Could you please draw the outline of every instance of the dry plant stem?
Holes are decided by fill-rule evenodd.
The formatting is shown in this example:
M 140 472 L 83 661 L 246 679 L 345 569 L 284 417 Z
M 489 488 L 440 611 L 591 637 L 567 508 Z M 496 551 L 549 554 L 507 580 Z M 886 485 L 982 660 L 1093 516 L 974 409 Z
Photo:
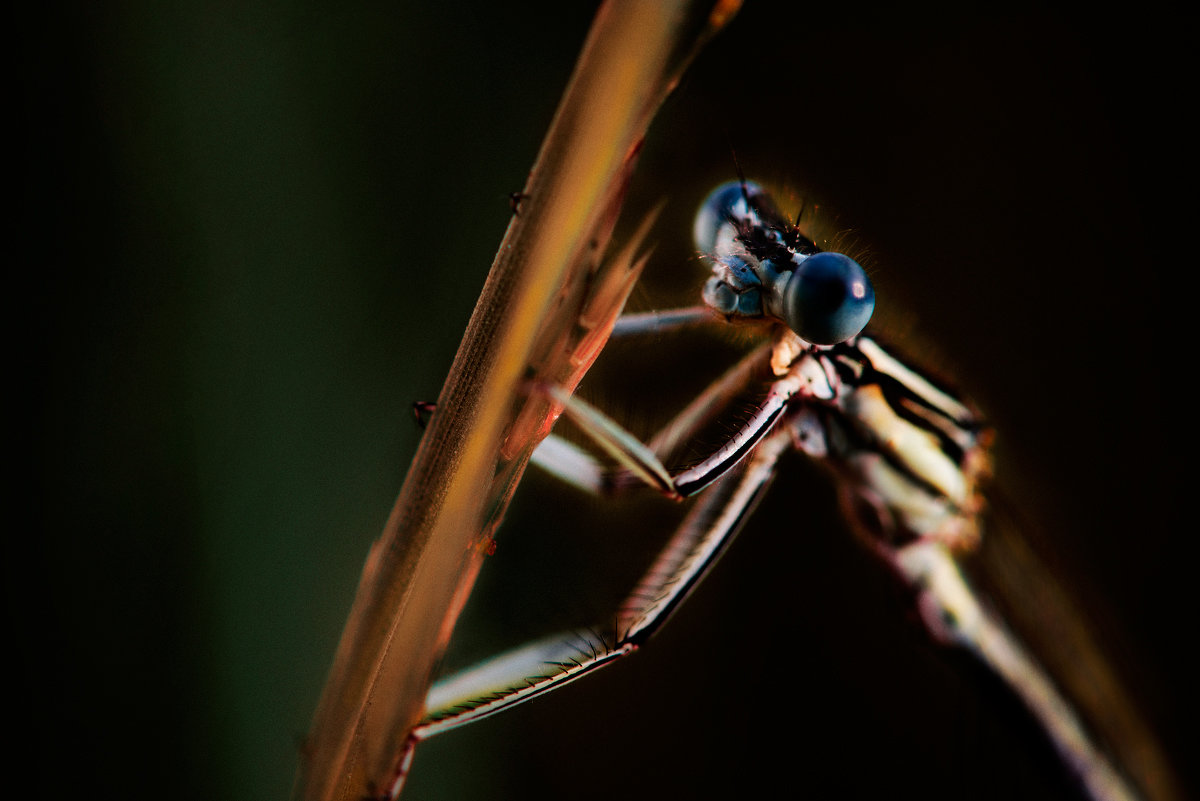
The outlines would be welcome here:
M 636 152 L 653 115 L 701 44 L 736 12 L 737 2 L 608 2 L 601 8 L 525 189 L 519 215 L 511 223 L 474 312 L 431 421 L 382 536 L 372 548 L 305 747 L 295 796 L 307 800 L 360 799 L 392 786 L 409 731 L 420 718 L 427 686 L 482 562 L 483 555 L 535 444 L 549 429 L 558 410 L 524 391 L 530 376 L 575 386 L 597 351 L 594 329 L 580 342 L 573 338 L 582 313 L 608 327 L 623 303 L 631 278 L 604 279 L 600 262 Z

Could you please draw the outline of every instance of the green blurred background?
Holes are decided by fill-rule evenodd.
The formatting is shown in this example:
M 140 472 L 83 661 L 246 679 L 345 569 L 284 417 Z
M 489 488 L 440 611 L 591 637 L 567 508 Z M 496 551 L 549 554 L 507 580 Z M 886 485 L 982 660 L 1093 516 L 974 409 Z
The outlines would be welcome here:
M 18 13 L 18 250 L 9 297 L 19 515 L 5 562 L 8 623 L 15 636 L 18 761 L 34 784 L 104 798 L 280 799 L 289 793 L 298 753 L 370 543 L 381 529 L 419 437 L 409 403 L 436 396 L 510 214 L 506 194 L 521 188 L 591 19 L 592 4 L 186 3 L 75 4 Z M 629 199 L 634 214 L 667 197 L 651 273 L 632 301 L 639 309 L 687 301 L 703 278 L 687 243 L 691 213 L 708 188 L 732 176 L 731 141 L 748 176 L 799 188 L 872 271 L 885 324 L 918 332 L 998 424 L 1003 488 L 1038 521 L 1051 556 L 1101 623 L 1172 748 L 1183 713 L 1177 691 L 1196 663 L 1176 650 L 1188 596 L 1179 421 L 1187 363 L 1174 216 L 1165 193 L 1179 168 L 1177 52 L 1160 38 L 1171 20 L 1089 22 L 1064 13 L 1015 9 L 991 18 L 927 7 L 887 13 L 754 2 L 706 52 L 652 128 Z M 417 754 L 411 798 L 698 797 L 788 792 L 853 796 L 918 786 L 931 797 L 1055 797 L 1061 789 L 1025 721 L 961 660 L 919 641 L 876 567 L 848 542 L 822 476 L 796 460 L 713 577 L 644 654 L 550 699 L 430 743 Z M 652 554 L 674 511 L 649 498 L 615 511 L 530 475 L 447 660 L 456 664 L 558 628 L 607 619 L 606 604 Z M 583 391 L 642 433 L 737 352 L 735 343 L 704 340 L 615 350 Z

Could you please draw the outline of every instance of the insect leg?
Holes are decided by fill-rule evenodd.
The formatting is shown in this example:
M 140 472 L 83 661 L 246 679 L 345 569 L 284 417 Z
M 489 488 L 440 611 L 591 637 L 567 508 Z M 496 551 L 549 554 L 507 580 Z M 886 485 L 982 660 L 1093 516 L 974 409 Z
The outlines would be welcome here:
M 790 431 L 779 427 L 761 443 L 745 463 L 724 476 L 701 495 L 667 545 L 622 606 L 618 626 L 623 641 L 638 644 L 643 642 L 661 626 L 718 559 L 774 480 L 776 465 L 782 453 L 791 447 Z
M 584 450 L 570 441 L 551 433 L 534 449 L 530 462 L 563 482 L 594 495 L 602 494 L 605 490 L 609 473 L 606 467 Z
M 834 391 L 816 360 L 801 360 L 786 375 L 772 383 L 768 394 L 751 416 L 718 451 L 674 477 L 668 472 L 655 452 L 598 410 L 576 397 L 572 397 L 560 388 L 551 386 L 544 389 L 596 443 L 625 468 L 646 483 L 669 497 L 680 498 L 697 494 L 744 460 L 773 428 L 795 396 L 830 398 Z M 698 416 L 706 415 L 707 410 L 696 410 Z
M 683 328 L 712 324 L 724 326 L 726 321 L 714 313 L 712 309 L 705 305 L 694 306 L 668 310 L 625 314 L 617 318 L 609 337 L 614 338 L 658 334 Z
M 648 446 L 660 462 L 666 462 L 688 441 L 727 407 L 761 373 L 765 374 L 771 350 L 770 344 L 765 344 L 747 354 L 678 413 L 649 441 Z M 635 474 L 628 471 L 613 472 L 585 451 L 567 440 L 551 433 L 534 452 L 531 462 L 565 482 L 592 494 L 617 493 L 642 484 Z
M 747 462 L 727 474 L 699 498 L 657 559 L 619 608 L 617 629 L 611 640 L 590 629 L 552 636 L 506 653 L 435 683 L 426 698 L 427 714 L 411 735 L 417 741 L 496 713 L 563 685 L 636 650 L 667 618 L 719 557 L 771 482 L 780 453 L 790 445 L 790 435 L 782 429 L 766 439 Z
M 702 428 L 709 424 L 737 398 L 754 380 L 767 375 L 772 349 L 771 343 L 765 343 L 746 355 L 695 398 L 655 435 L 648 442 L 649 446 L 662 461 L 670 460 L 684 444 L 697 436 Z
M 567 415 L 606 453 L 650 486 L 668 496 L 679 497 L 670 474 L 657 456 L 635 436 L 595 408 L 557 386 L 549 385 L 543 389 L 551 399 L 561 405 Z

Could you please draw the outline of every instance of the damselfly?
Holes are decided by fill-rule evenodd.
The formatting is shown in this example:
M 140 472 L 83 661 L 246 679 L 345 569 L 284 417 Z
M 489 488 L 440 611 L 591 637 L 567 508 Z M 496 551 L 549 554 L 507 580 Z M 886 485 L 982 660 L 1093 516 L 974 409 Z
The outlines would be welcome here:
M 970 403 L 894 354 L 873 335 L 862 332 L 874 308 L 874 291 L 864 270 L 849 256 L 826 251 L 780 213 L 761 186 L 739 179 L 716 188 L 703 203 L 695 221 L 693 240 L 713 270 L 703 290 L 704 305 L 676 311 L 624 316 L 617 324 L 614 337 L 709 323 L 752 327 L 766 340 L 693 401 L 646 447 L 592 407 L 552 387 L 534 387 L 564 405 L 567 413 L 621 468 L 607 471 L 583 451 L 552 436 L 534 458 L 553 474 L 595 493 L 621 491 L 640 481 L 673 498 L 698 496 L 675 534 L 608 624 L 543 639 L 437 683 L 429 694 L 427 719 L 413 733 L 414 743 L 545 694 L 635 651 L 658 630 L 717 560 L 774 480 L 777 463 L 788 451 L 799 451 L 830 467 L 839 480 L 844 510 L 862 540 L 907 588 L 926 630 L 939 642 L 957 645 L 980 657 L 1026 704 L 1086 793 L 1096 799 L 1135 798 L 1041 667 L 969 587 L 954 558 L 978 545 L 983 484 L 989 479 L 991 431 Z M 767 383 L 756 408 L 722 445 L 688 469 L 672 473 L 662 465 L 756 380 Z

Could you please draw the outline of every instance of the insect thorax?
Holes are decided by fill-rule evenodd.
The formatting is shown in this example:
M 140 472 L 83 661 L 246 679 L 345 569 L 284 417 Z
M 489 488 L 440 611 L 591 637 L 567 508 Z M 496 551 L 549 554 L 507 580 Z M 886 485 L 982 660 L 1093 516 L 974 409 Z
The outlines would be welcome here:
M 830 349 L 812 352 L 811 358 L 823 359 L 838 376 L 836 398 L 830 403 L 803 404 L 790 420 L 798 447 L 813 456 L 826 457 L 847 482 L 849 496 L 842 498 L 856 527 L 877 545 L 894 548 L 919 539 L 939 540 L 959 551 L 976 547 L 980 534 L 977 520 L 984 504 L 979 486 L 990 476 L 990 449 L 993 433 L 967 403 L 889 354 L 873 338 L 864 335 Z

